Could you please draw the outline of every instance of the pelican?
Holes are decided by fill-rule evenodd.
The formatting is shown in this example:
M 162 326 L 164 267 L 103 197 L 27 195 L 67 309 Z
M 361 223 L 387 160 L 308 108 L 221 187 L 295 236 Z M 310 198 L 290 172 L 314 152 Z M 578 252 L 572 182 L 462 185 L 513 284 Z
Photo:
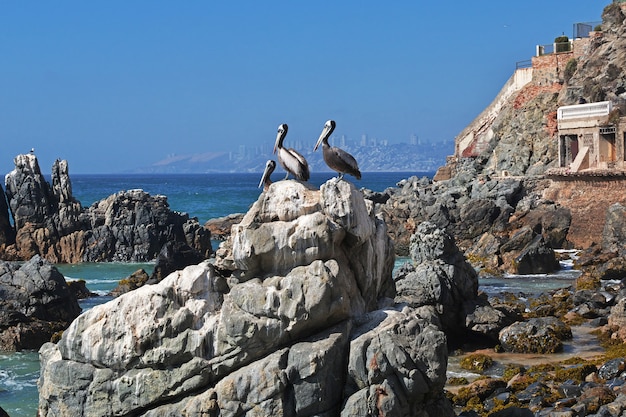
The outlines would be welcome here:
M 342 179 L 344 174 L 350 174 L 360 181 L 361 177 L 357 162 L 353 156 L 338 147 L 331 147 L 328 143 L 328 139 L 334 130 L 336 125 L 335 121 L 329 119 L 325 124 L 321 134 L 315 146 L 314 150 L 315 152 L 321 143 L 322 145 L 323 157 L 327 165 L 333 170 L 339 173 L 338 179 Z
M 273 153 L 277 153 L 278 161 L 287 173 L 285 179 L 289 178 L 289 174 L 292 174 L 297 180 L 308 181 L 310 177 L 309 167 L 305 158 L 293 148 L 288 149 L 283 147 L 283 142 L 288 130 L 287 124 L 282 124 L 278 127 L 278 131 Z
M 270 177 L 274 170 L 276 166 L 276 164 L 274 160 L 268 160 L 266 163 L 265 169 L 263 173 L 262 177 L 258 186 L 260 188 L 262 184 L 264 187 L 264 191 L 268 191 L 267 190 L 272 183 Z

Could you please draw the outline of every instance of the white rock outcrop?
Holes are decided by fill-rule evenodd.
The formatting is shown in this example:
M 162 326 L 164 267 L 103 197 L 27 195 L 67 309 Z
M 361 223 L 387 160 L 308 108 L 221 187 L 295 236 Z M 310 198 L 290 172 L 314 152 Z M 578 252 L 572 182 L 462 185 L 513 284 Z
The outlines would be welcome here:
M 436 409 L 439 416 L 454 415 L 443 393 L 447 355 L 445 340 L 434 311 L 393 305 L 395 290 L 392 274 L 394 260 L 393 247 L 384 222 L 374 215 L 373 205 L 350 182 L 332 179 L 318 190 L 298 181 L 279 181 L 264 192 L 218 251 L 215 263 L 205 262 L 173 273 L 157 284 L 145 286 L 86 312 L 74 321 L 57 344 L 48 343 L 41 348 L 40 416 L 80 415 L 84 416 L 127 415 L 302 416 L 377 415 L 385 409 L 394 410 L 394 415 L 423 415 Z M 384 391 L 385 401 L 377 401 Z

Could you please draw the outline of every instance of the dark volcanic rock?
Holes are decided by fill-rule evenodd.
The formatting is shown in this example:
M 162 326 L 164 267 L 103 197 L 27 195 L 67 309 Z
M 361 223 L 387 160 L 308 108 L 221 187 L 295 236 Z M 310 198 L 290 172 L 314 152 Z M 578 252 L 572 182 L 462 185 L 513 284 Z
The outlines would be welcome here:
M 81 309 L 75 296 L 70 290 L 64 278 L 53 265 L 36 256 L 21 266 L 13 263 L 5 262 L 0 263 L 0 327 L 0 350 L 11 350 L 36 349 L 49 340 L 55 332 L 65 329 L 80 313 Z
M 463 206 L 460 212 L 460 220 L 468 226 L 463 231 L 461 236 L 465 239 L 472 239 L 490 230 L 493 226 L 495 220 L 499 217 L 501 210 L 496 204 L 495 201 L 486 199 L 477 199 L 472 202 L 472 204 L 467 204 Z
M 153 284 L 159 282 L 169 274 L 177 270 L 181 270 L 190 265 L 194 265 L 203 261 L 205 257 L 195 249 L 182 242 L 167 242 L 163 247 L 158 255 L 155 267 L 153 272 L 149 279 L 148 283 Z
M 554 250 L 546 243 L 542 235 L 537 235 L 529 244 L 525 246 L 515 261 L 516 273 L 522 275 L 527 274 L 548 273 L 553 272 L 559 269 L 560 265 L 555 256 Z
M 183 242 L 189 244 L 194 242 L 186 242 L 184 231 L 184 226 L 189 219 L 187 214 L 170 211 L 166 196 L 153 196 L 141 190 L 131 190 L 116 193 L 103 200 L 95 203 L 85 211 L 84 216 L 90 219 L 91 229 L 86 232 L 83 260 L 89 262 L 112 261 L 143 262 L 155 259 L 165 244 L 169 242 Z M 210 255 L 211 251 L 210 246 L 202 251 L 204 257 Z M 210 236 L 208 230 L 199 227 L 198 232 Z
M 54 263 L 98 262 L 105 261 L 140 262 L 154 260 L 166 242 L 183 242 L 195 249 L 207 259 L 212 253 L 209 231 L 201 226 L 196 219 L 170 209 L 165 196 L 152 196 L 140 190 L 121 191 L 85 209 L 74 199 L 66 161 L 55 161 L 52 170 L 52 187 L 47 183 L 40 171 L 36 157 L 32 153 L 15 157 L 15 169 L 6 176 L 6 194 L 16 230 L 14 240 L 10 230 L 3 230 L 2 209 L 0 205 L 0 257 L 9 260 L 25 260 L 37 254 Z M 2 245 L 3 238 L 7 245 Z
M 91 292 L 87 289 L 86 285 L 86 281 L 82 280 L 78 280 L 68 281 L 67 283 L 70 290 L 76 297 L 78 299 L 85 299 L 91 297 L 95 297 L 99 294 Z
M 0 187 L 0 248 L 4 248 L 8 244 L 14 242 L 15 237 L 15 233 L 13 228 L 10 223 L 9 211 L 8 207 L 5 193 L 3 187 Z

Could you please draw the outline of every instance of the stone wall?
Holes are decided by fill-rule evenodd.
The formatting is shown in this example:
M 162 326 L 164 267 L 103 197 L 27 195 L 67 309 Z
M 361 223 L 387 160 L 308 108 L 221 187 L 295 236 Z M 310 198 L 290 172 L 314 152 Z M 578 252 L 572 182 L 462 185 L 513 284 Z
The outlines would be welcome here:
M 626 194 L 624 190 L 626 186 L 626 177 L 596 177 L 579 175 L 575 176 L 564 176 L 556 177 L 551 180 L 551 184 L 544 192 L 543 196 L 560 204 L 570 209 L 572 218 L 567 240 L 572 243 L 574 247 L 583 249 L 589 247 L 592 242 L 600 244 L 602 240 L 602 235 L 608 208 L 615 203 L 626 204 Z

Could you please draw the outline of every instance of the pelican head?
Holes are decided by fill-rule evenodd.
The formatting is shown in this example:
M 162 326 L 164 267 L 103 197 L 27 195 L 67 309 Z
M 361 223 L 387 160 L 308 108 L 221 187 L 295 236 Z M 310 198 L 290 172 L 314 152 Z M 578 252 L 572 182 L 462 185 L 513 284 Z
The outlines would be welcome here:
M 320 144 L 321 144 L 330 137 L 335 128 L 336 124 L 334 120 L 328 120 L 325 124 L 323 129 L 320 135 L 314 148 L 314 151 L 316 151 Z
M 276 166 L 276 164 L 274 160 L 268 160 L 266 163 L 265 169 L 262 175 L 262 177 L 258 186 L 259 188 L 263 185 L 265 184 L 265 190 L 271 183 L 270 176 L 273 172 Z
M 287 133 L 288 129 L 288 125 L 284 123 L 280 124 L 278 128 L 277 135 L 275 143 L 273 150 L 274 155 L 275 154 L 278 148 L 282 146 L 282 142 L 284 139 Z

